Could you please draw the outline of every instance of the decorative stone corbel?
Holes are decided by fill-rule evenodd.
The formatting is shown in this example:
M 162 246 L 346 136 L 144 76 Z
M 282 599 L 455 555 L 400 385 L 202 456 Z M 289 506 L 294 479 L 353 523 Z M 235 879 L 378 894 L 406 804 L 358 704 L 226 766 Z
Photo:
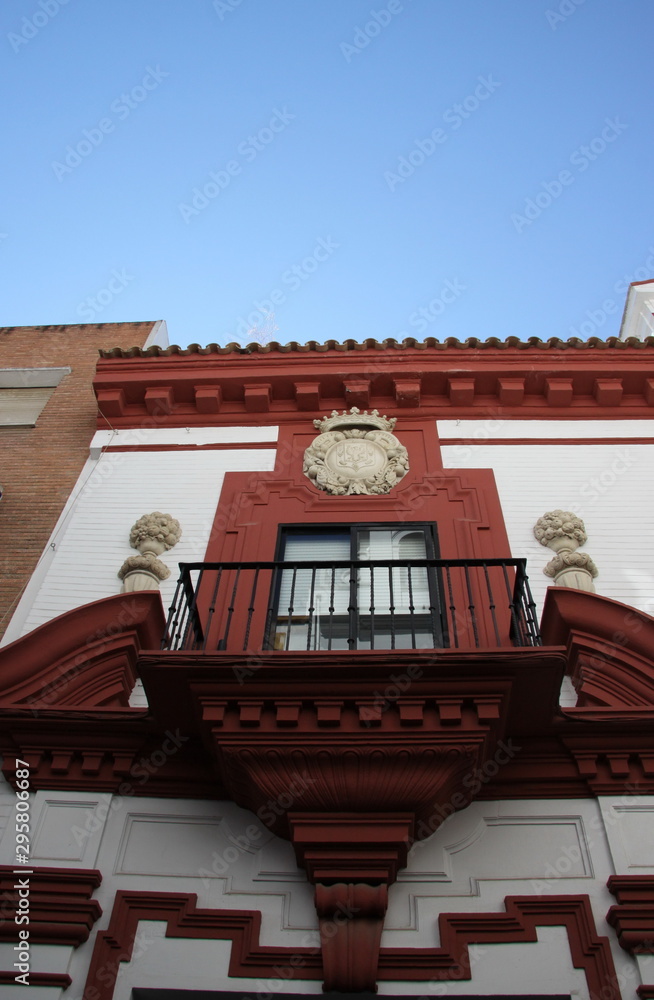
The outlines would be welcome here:
M 156 511 L 151 514 L 142 516 L 133 526 L 130 533 L 130 545 L 139 550 L 140 554 L 126 558 L 117 575 L 123 582 L 123 592 L 129 592 L 158 589 L 160 582 L 170 577 L 170 569 L 157 557 L 174 546 L 180 539 L 182 532 L 178 521 L 170 515 Z
M 580 553 L 575 550 L 587 540 L 584 522 L 573 513 L 557 509 L 549 512 L 539 518 L 534 527 L 534 535 L 541 544 L 552 549 L 556 554 L 544 568 L 543 572 L 554 580 L 555 585 L 591 592 L 596 592 L 592 579 L 598 575 L 597 567 L 587 553 Z

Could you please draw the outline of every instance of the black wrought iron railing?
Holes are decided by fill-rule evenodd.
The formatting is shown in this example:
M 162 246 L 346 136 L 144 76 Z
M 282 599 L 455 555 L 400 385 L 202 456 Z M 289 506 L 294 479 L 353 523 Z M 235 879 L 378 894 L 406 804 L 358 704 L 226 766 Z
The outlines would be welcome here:
M 530 592 L 524 559 L 455 560 L 422 559 L 404 560 L 285 562 L 237 562 L 180 564 L 180 575 L 161 648 L 172 650 L 251 652 L 279 650 L 313 651 L 505 647 L 541 645 L 535 606 Z

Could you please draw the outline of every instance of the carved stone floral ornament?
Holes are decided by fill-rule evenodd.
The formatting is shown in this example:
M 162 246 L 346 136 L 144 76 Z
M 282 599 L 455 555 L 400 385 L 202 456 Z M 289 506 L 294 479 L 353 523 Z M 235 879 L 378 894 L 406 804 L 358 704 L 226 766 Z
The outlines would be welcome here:
M 305 451 L 303 472 L 318 488 L 333 495 L 363 494 L 367 495 L 386 494 L 405 476 L 409 468 L 407 450 L 393 434 L 396 418 L 381 417 L 377 410 L 362 412 L 354 406 L 350 411 L 340 414 L 335 410 L 323 420 L 314 420 L 314 426 L 321 432 Z
M 123 582 L 123 592 L 157 589 L 161 581 L 170 577 L 170 568 L 157 557 L 174 546 L 180 539 L 182 532 L 178 521 L 170 515 L 156 511 L 151 514 L 142 516 L 132 527 L 130 534 L 130 545 L 139 550 L 140 554 L 126 559 L 117 574 Z
M 578 546 L 583 545 L 587 540 L 584 522 L 573 513 L 556 509 L 540 517 L 534 528 L 534 535 L 541 544 L 554 550 L 556 554 L 544 568 L 543 572 L 554 579 L 554 583 L 559 586 L 594 592 L 593 578 L 598 575 L 597 566 L 586 552 L 576 552 Z

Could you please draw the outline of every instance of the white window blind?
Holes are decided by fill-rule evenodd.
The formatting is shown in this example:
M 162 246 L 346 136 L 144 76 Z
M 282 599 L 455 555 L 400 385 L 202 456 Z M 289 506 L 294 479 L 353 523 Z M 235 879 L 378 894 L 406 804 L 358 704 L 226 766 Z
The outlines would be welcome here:
M 350 574 L 347 568 L 332 569 L 328 568 L 312 570 L 300 568 L 296 571 L 289 569 L 283 571 L 278 604 L 279 616 L 287 615 L 291 606 L 293 616 L 307 615 L 312 606 L 314 615 L 328 615 L 331 606 L 336 614 L 346 613 L 350 602 Z M 350 559 L 350 535 L 323 534 L 317 533 L 313 535 L 289 535 L 286 539 L 283 557 L 284 562 L 317 562 L 329 560 L 340 561 Z M 333 604 L 332 599 L 332 580 L 333 584 Z

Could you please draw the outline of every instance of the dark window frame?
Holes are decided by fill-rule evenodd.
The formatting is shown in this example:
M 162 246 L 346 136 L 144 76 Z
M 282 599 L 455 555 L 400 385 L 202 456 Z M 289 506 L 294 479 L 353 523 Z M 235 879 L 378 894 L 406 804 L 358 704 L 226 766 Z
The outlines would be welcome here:
M 347 646 L 350 650 L 364 648 L 442 648 L 449 645 L 446 620 L 443 610 L 444 590 L 441 570 L 437 567 L 428 567 L 426 573 L 430 607 L 429 615 L 401 614 L 362 614 L 358 598 L 363 581 L 355 575 L 351 576 L 347 627 L 343 615 L 339 616 L 340 630 L 346 628 Z M 349 560 L 367 562 L 359 559 L 358 546 L 361 531 L 421 532 L 425 542 L 425 559 L 436 560 L 440 558 L 437 524 L 432 521 L 366 521 L 351 522 L 285 523 L 278 524 L 275 551 L 275 562 L 295 562 L 285 556 L 286 540 L 294 535 L 345 536 L 349 534 L 350 544 Z M 286 644 L 289 640 L 292 629 L 291 616 L 281 616 L 279 604 L 284 573 L 288 570 L 275 573 L 269 603 L 271 612 L 264 648 L 291 648 L 278 645 L 278 624 L 286 620 Z M 415 644 L 417 634 L 424 635 L 424 622 L 429 617 L 432 643 L 426 647 L 419 645 L 404 646 L 396 644 L 395 629 L 400 636 L 409 621 L 411 636 Z M 376 645 L 390 627 L 390 647 Z M 391 622 L 385 630 L 379 626 L 384 617 Z M 311 650 L 311 633 L 310 628 L 307 635 L 307 649 Z M 329 637 L 328 650 L 332 650 L 332 636 Z M 366 621 L 369 625 L 366 639 Z M 333 624 L 330 614 L 330 630 Z

